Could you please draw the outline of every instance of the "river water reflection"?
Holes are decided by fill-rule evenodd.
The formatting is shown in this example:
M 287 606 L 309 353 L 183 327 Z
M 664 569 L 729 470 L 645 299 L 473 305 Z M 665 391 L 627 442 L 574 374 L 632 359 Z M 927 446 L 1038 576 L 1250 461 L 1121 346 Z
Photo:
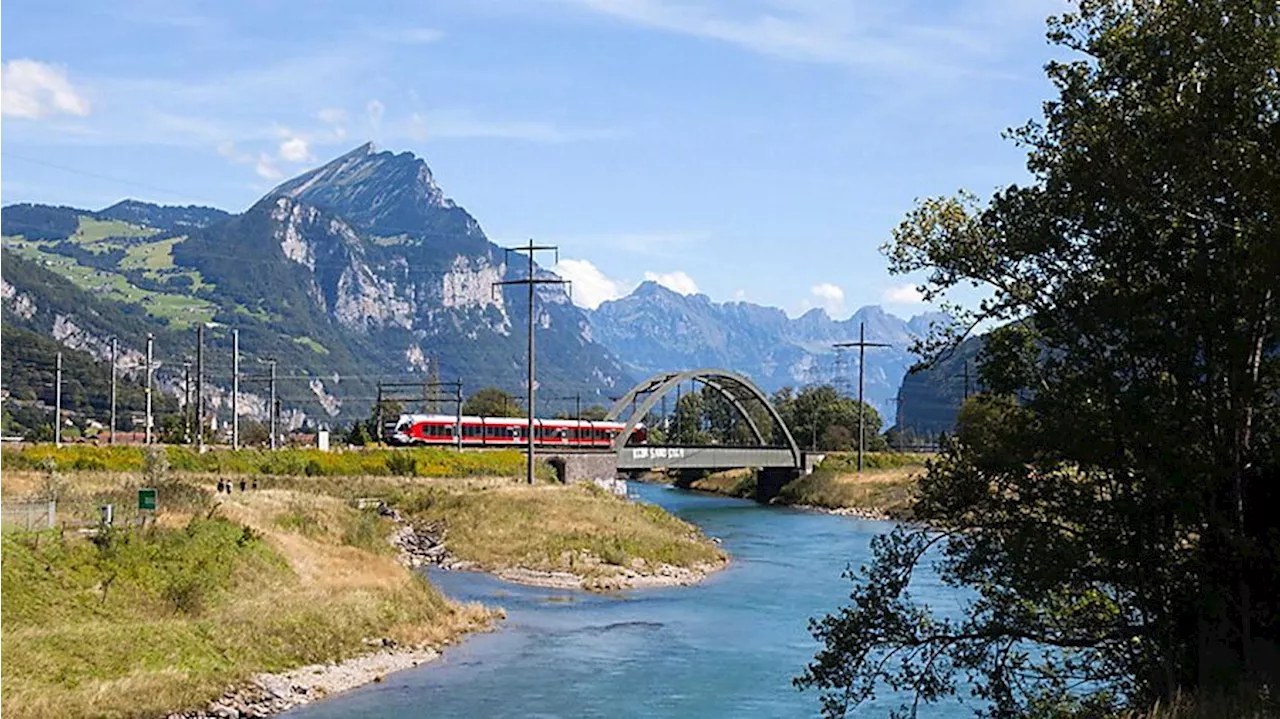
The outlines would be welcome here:
M 762 506 L 749 501 L 714 497 L 650 485 L 639 485 L 641 499 L 661 505 L 718 538 L 733 557 L 732 565 L 699 586 L 630 592 L 611 596 L 525 587 L 473 573 L 432 571 L 432 581 L 452 598 L 505 606 L 509 617 L 497 632 L 472 637 L 426 666 L 389 676 L 383 681 L 286 714 L 293 719 L 340 717 L 807 717 L 819 715 L 819 698 L 814 691 L 798 692 L 790 682 L 812 658 L 818 646 L 807 631 L 808 619 L 829 612 L 847 600 L 850 582 L 840 577 L 843 568 L 867 561 L 871 538 L 893 527 L 888 523 Z M 914 594 L 938 610 L 956 609 L 955 593 L 928 574 L 914 583 Z M 953 701 L 920 710 L 921 717 L 965 717 L 974 708 Z M 855 717 L 884 717 L 897 702 L 887 694 L 877 703 L 860 707 Z

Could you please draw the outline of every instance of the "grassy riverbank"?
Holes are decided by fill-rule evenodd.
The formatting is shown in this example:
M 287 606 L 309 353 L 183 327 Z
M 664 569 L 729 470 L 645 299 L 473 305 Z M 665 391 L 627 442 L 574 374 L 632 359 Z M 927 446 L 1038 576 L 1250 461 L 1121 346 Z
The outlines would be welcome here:
M 900 519 L 910 519 L 914 488 L 924 470 L 925 455 L 889 453 L 868 453 L 864 458 L 864 472 L 856 472 L 856 453 L 829 454 L 812 474 L 800 478 L 784 486 L 773 504 L 816 507 L 824 509 Z M 686 488 L 745 498 L 755 497 L 756 481 L 754 470 L 739 469 L 713 473 L 703 476 L 678 479 L 677 484 Z
M 385 529 L 378 519 L 335 500 L 324 502 L 327 524 L 297 532 L 287 519 L 294 505 L 322 501 L 281 489 L 218 500 L 204 487 L 175 482 L 160 486 L 162 509 L 153 525 L 90 536 L 58 531 L 5 531 L 3 535 L 3 703 L 10 717 L 155 716 L 179 709 L 199 707 L 257 673 L 344 659 L 369 651 L 368 641 L 386 638 L 407 645 L 442 644 L 489 623 L 488 609 L 449 602 L 425 580 L 401 567 L 379 536 Z M 112 493 L 116 489 L 106 476 L 71 475 L 69 491 Z M 3 484 L 26 484 L 7 469 Z
M 605 589 L 645 583 L 641 577 L 672 576 L 671 570 L 690 570 L 700 573 L 720 568 L 727 559 L 723 552 L 705 538 L 695 526 L 674 517 L 658 506 L 628 502 L 588 485 L 509 485 L 454 488 L 432 487 L 413 490 L 396 504 L 418 521 L 443 521 L 448 527 L 447 546 L 455 556 L 490 571 L 518 568 L 539 572 L 566 573 L 582 578 L 585 588 Z
M 5 526 L 2 550 L 3 704 L 13 717 L 150 716 L 201 706 L 258 673 L 340 660 L 368 652 L 370 644 L 386 638 L 400 645 L 438 645 L 490 624 L 492 611 L 447 600 L 420 575 L 401 566 L 388 539 L 396 524 L 372 509 L 357 509 L 357 498 L 381 498 L 413 523 L 444 525 L 449 553 L 489 571 L 558 572 L 578 579 L 590 589 L 645 583 L 634 579 L 722 566 L 725 556 L 693 527 L 657 508 L 629 503 L 587 486 L 524 485 L 512 476 L 430 479 L 389 474 L 348 477 L 172 472 L 158 482 L 137 472 L 15 470 L 6 451 L 1 489 L 8 511 L 15 501 L 57 490 L 59 525 L 93 519 L 100 503 L 115 503 L 119 529 L 104 535 L 76 529 L 32 531 Z M 160 508 L 152 524 L 134 527 L 137 487 L 157 486 Z M 215 492 L 219 479 L 234 479 L 237 489 L 230 495 Z

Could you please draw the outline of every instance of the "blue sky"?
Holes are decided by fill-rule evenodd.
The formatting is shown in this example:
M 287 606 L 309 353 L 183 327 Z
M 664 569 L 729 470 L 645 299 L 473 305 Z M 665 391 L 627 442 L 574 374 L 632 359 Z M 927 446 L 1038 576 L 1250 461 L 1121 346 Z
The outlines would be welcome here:
M 111 1 L 10 3 L 3 27 L 3 149 L 0 199 L 101 207 L 127 196 L 163 203 L 200 203 L 240 212 L 277 182 L 371 139 L 384 149 L 413 151 L 427 160 L 442 187 L 500 244 L 532 238 L 561 245 L 561 273 L 575 280 L 575 301 L 592 304 L 652 278 L 681 291 L 779 306 L 794 314 L 819 305 L 839 318 L 873 302 L 904 315 L 920 311 L 910 279 L 890 276 L 878 248 L 916 198 L 966 188 L 981 194 L 1025 178 L 1022 152 L 999 134 L 1034 117 L 1051 92 L 1041 67 L 1054 51 L 1044 41 L 1044 18 L 1065 8 L 1061 0 L 669 0 L 475 0 L 448 2 L 182 2 L 178 0 Z

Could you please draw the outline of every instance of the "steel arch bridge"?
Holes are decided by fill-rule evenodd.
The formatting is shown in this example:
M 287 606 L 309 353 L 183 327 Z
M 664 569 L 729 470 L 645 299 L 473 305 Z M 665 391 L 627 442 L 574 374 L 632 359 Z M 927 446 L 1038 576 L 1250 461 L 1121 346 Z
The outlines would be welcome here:
M 618 468 L 624 470 L 653 469 L 721 469 L 745 467 L 804 470 L 805 457 L 785 423 L 762 390 L 743 375 L 727 370 L 705 368 L 693 370 L 661 372 L 639 383 L 615 403 L 606 416 L 606 420 L 625 422 L 625 426 L 615 439 L 613 449 L 618 455 Z M 627 447 L 626 441 L 636 427 L 662 398 L 687 381 L 697 382 L 723 396 L 742 418 L 758 444 L 752 447 L 655 445 Z M 765 437 L 743 403 L 743 399 L 758 401 L 768 413 L 776 429 L 774 437 L 782 436 L 782 447 Z

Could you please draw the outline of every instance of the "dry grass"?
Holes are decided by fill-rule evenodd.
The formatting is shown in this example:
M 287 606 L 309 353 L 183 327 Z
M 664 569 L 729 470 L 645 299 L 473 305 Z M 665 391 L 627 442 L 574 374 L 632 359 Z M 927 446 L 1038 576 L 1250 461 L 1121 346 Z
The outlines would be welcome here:
M 909 517 L 916 485 L 924 471 L 922 467 L 902 467 L 893 469 L 867 470 L 861 473 L 835 473 L 819 471 L 796 480 L 783 488 L 776 501 L 783 504 L 794 504 L 836 509 L 849 508 L 881 511 L 896 519 Z
M 12 717 L 151 716 L 201 705 L 254 673 L 342 659 L 367 651 L 364 639 L 387 637 L 404 644 L 441 644 L 489 624 L 493 614 L 482 606 L 451 603 L 425 580 L 397 564 L 385 536 L 391 527 L 374 513 L 355 509 L 342 499 L 290 489 L 272 489 L 218 496 L 204 494 L 206 505 L 196 510 L 196 500 L 166 509 L 163 490 L 158 528 L 152 535 L 168 542 L 155 548 L 156 556 L 187 550 L 181 539 L 188 519 L 213 513 L 231 533 L 250 528 L 256 550 L 242 558 L 226 581 L 210 588 L 207 601 L 186 612 L 164 603 L 146 567 L 136 568 L 137 580 L 116 580 L 120 587 L 103 592 L 101 553 L 85 539 L 74 535 L 5 533 L 4 554 L 3 708 Z M 138 476 L 74 472 L 68 490 L 81 497 L 103 496 L 137 484 Z M 5 472 L 2 484 L 5 497 L 29 493 L 41 474 Z M 147 542 L 146 534 L 135 530 L 134 544 Z M 194 478 L 210 490 L 216 479 Z
M 520 567 L 545 571 L 565 571 L 589 578 L 616 574 L 624 568 L 647 575 L 663 564 L 687 568 L 723 563 L 725 554 L 705 538 L 695 526 L 678 519 L 659 507 L 628 502 L 586 485 L 553 485 L 533 486 L 510 484 L 456 489 L 429 488 L 406 496 L 399 504 L 417 520 L 446 522 L 448 547 L 457 556 L 488 569 Z
M 150 534 L 134 529 L 133 552 L 199 568 L 202 560 L 190 559 L 189 526 L 212 526 L 228 548 L 205 554 L 233 566 L 212 583 L 202 600 L 181 611 L 165 599 L 167 570 L 152 572 L 138 561 L 129 580 L 103 581 L 112 567 L 97 547 L 71 532 L 5 532 L 2 666 L 4 710 L 14 717 L 149 716 L 200 706 L 255 673 L 343 659 L 366 651 L 365 639 L 387 637 L 404 644 L 441 644 L 491 623 L 493 613 L 481 606 L 453 604 L 421 577 L 399 566 L 386 538 L 393 525 L 373 511 L 355 509 L 354 497 L 380 497 L 397 504 L 418 520 L 444 520 L 451 551 L 490 569 L 518 567 L 572 572 L 591 580 L 631 570 L 645 575 L 663 564 L 687 567 L 724 562 L 724 554 L 691 526 L 655 507 L 629 503 L 587 486 L 525 485 L 508 478 L 485 476 L 450 479 L 386 476 L 339 478 L 319 476 L 259 477 L 259 490 L 216 494 L 217 475 L 178 473 L 160 486 L 160 513 Z M 99 503 L 116 502 L 119 520 L 136 516 L 137 472 L 66 472 L 58 520 L 95 517 Z M 39 471 L 4 471 L 0 491 L 7 502 L 39 491 L 46 476 Z
M 821 469 L 787 484 L 773 501 L 778 504 L 811 506 L 832 509 L 858 509 L 884 513 L 893 518 L 910 519 L 916 485 L 926 469 L 919 464 L 898 467 L 866 470 L 862 473 Z M 755 497 L 756 479 L 754 470 L 737 469 L 717 472 L 687 481 L 677 481 L 678 485 L 691 489 L 742 498 Z

